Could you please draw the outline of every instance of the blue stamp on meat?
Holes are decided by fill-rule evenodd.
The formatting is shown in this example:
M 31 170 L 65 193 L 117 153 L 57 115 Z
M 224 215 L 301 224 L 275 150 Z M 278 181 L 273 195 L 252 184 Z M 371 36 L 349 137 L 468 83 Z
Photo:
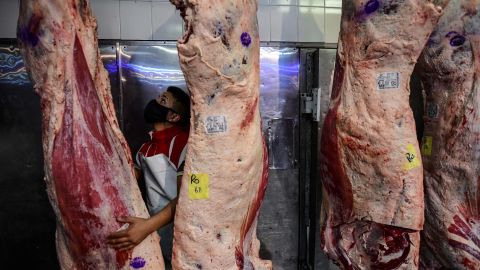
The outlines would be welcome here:
M 251 37 L 248 32 L 243 32 L 240 39 L 241 39 L 241 42 L 243 46 L 248 47 L 251 43 Z
M 132 259 L 130 263 L 130 266 L 135 269 L 139 269 L 144 267 L 146 263 L 145 259 L 144 259 L 141 257 L 136 257 Z

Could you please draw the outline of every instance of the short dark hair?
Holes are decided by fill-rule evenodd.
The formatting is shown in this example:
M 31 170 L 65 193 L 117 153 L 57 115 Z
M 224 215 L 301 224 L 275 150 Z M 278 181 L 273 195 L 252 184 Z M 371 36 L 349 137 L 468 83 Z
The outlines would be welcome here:
M 188 94 L 186 93 L 180 88 L 173 86 L 168 86 L 167 91 L 171 93 L 176 100 L 176 104 L 173 109 L 177 113 L 182 116 L 181 117 L 180 124 L 184 125 L 188 125 L 190 121 L 190 98 Z

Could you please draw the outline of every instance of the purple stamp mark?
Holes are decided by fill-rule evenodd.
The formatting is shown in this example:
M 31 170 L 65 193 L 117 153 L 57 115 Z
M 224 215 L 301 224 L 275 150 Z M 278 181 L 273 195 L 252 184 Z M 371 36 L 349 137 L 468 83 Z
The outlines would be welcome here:
M 146 261 L 141 257 L 136 257 L 130 262 L 130 266 L 134 268 L 135 269 L 139 269 L 144 267 L 146 263 Z
M 39 41 L 38 34 L 40 26 L 40 22 L 41 22 L 43 18 L 42 17 L 37 15 L 33 15 L 30 19 L 27 26 L 22 27 L 17 31 L 19 31 L 18 35 L 24 42 L 28 42 L 31 46 L 35 46 L 37 45 Z
M 380 4 L 378 0 L 369 0 L 366 4 L 364 9 L 366 13 L 366 14 L 370 14 L 374 12 L 379 9 Z
M 453 47 L 457 47 L 462 45 L 465 43 L 466 39 L 464 36 L 454 31 L 450 31 L 445 37 L 450 38 L 450 45 Z
M 240 38 L 241 40 L 242 45 L 246 47 L 248 47 L 251 43 L 251 37 L 247 32 L 243 32 Z

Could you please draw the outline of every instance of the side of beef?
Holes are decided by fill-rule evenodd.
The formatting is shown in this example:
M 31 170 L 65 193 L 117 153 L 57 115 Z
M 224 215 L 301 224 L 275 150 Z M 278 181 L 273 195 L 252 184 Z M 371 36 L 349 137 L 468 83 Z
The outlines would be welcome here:
M 113 106 L 108 76 L 102 64 L 98 50 L 96 31 L 96 22 L 91 13 L 88 1 L 84 0 L 67 1 L 61 0 L 22 0 L 18 25 L 18 38 L 28 72 L 34 84 L 35 90 L 41 97 L 45 178 L 49 198 L 57 218 L 57 251 L 61 269 L 128 269 L 141 265 L 145 269 L 164 269 L 157 235 L 151 235 L 131 252 L 117 252 L 106 245 L 106 236 L 121 227 L 114 218 L 121 216 L 138 216 L 149 217 L 147 212 L 133 174 L 133 169 L 130 151 L 119 129 Z
M 259 208 L 263 198 L 268 178 L 268 168 L 267 155 L 262 134 L 259 109 L 259 38 L 257 20 L 257 0 L 214 0 L 192 1 L 172 0 L 183 16 L 186 27 L 185 36 L 178 42 L 179 60 L 191 95 L 192 109 L 191 127 L 184 175 L 175 218 L 174 243 L 172 264 L 175 269 L 271 269 L 271 262 L 259 259 L 259 242 L 256 238 L 256 226 Z
M 460 0 L 450 2 L 436 29 L 432 35 L 420 59 L 418 68 L 421 75 L 426 98 L 426 103 L 424 120 L 425 128 L 422 146 L 422 154 L 424 162 L 425 180 L 426 221 L 422 241 L 422 265 L 428 269 L 480 269 L 480 93 L 480 5 L 478 1 Z
M 326 117 L 322 131 L 321 160 L 321 172 L 324 189 L 324 219 L 322 231 L 322 245 L 326 253 L 338 264 L 345 269 L 415 269 L 418 265 L 419 233 L 424 223 L 423 172 L 413 115 L 409 105 L 409 80 L 417 59 L 441 14 L 441 7 L 427 0 L 368 0 L 343 1 L 340 37 L 329 112 Z

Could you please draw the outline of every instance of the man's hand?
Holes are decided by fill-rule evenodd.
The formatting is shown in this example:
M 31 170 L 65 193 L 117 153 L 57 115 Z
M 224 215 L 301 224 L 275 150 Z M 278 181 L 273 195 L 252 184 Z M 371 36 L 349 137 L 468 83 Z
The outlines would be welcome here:
M 123 230 L 110 234 L 107 238 L 107 243 L 113 248 L 121 251 L 128 250 L 132 249 L 144 240 L 147 236 L 153 232 L 150 224 L 148 219 L 133 217 L 121 217 L 116 220 L 121 223 L 128 223 L 129 225 L 128 229 Z

